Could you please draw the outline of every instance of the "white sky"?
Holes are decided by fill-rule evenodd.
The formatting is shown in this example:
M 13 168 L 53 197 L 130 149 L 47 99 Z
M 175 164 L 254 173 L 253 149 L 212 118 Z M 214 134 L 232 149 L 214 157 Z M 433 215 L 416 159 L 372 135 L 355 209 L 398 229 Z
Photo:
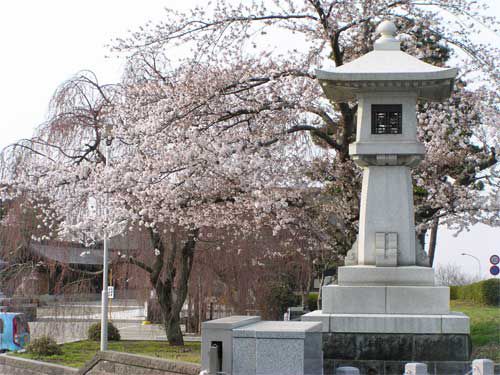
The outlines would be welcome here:
M 115 58 L 105 58 L 109 51 L 104 46 L 113 38 L 126 35 L 127 31 L 135 29 L 149 20 L 155 21 L 161 19 L 164 7 L 186 8 L 196 3 L 205 4 L 203 0 L 151 0 L 147 1 L 117 0 L 88 0 L 84 1 L 52 0 L 18 0 L 0 2 L 0 47 L 3 52 L 0 59 L 0 107 L 2 114 L 0 121 L 0 149 L 22 138 L 31 137 L 34 128 L 45 120 L 49 101 L 55 89 L 64 81 L 80 70 L 86 69 L 94 71 L 102 83 L 119 81 L 123 64 Z M 484 277 L 488 274 L 490 254 L 500 254 L 500 228 L 491 228 L 479 224 L 469 232 L 454 236 L 444 228 L 439 230 L 436 260 L 437 264 L 455 263 L 471 274 L 477 274 L 478 264 L 473 258 L 459 255 L 463 252 L 471 253 L 480 259 Z M 500 18 L 500 8 L 494 0 L 489 0 L 494 12 Z

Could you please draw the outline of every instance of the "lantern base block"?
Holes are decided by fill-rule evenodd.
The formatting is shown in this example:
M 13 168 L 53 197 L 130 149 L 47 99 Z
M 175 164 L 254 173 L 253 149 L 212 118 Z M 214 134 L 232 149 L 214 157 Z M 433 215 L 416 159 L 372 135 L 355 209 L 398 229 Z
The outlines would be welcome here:
M 449 374 L 466 373 L 461 371 L 463 366 L 469 366 L 469 361 L 471 354 L 471 347 L 469 318 L 462 313 L 452 312 L 448 314 L 434 315 L 388 314 L 328 314 L 318 310 L 302 316 L 302 321 L 315 321 L 322 322 L 323 337 L 324 373 L 334 373 L 334 369 L 340 366 L 351 366 L 359 368 L 362 373 L 367 373 L 368 369 L 373 368 L 380 374 L 392 374 L 403 373 L 405 363 L 412 362 L 426 362 L 429 368 L 440 374 Z

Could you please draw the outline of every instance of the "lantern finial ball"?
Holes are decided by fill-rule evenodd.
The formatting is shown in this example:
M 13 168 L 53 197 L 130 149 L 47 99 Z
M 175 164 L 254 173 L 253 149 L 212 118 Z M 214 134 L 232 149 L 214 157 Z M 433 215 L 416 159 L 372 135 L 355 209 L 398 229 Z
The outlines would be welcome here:
M 394 23 L 390 21 L 385 20 L 380 23 L 376 29 L 376 33 L 381 35 L 379 39 L 375 41 L 374 46 L 374 50 L 400 50 L 400 42 L 395 38 L 397 29 Z
M 390 21 L 384 20 L 378 26 L 376 30 L 377 34 L 381 34 L 384 37 L 393 37 L 396 35 L 397 29 L 394 23 Z

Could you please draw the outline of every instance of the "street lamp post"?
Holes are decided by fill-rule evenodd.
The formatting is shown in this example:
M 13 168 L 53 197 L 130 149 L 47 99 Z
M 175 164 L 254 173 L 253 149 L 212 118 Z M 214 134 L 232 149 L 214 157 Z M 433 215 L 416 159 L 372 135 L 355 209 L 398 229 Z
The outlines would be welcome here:
M 475 256 L 464 252 L 460 254 L 463 256 L 469 256 L 475 259 L 478 263 L 478 280 L 482 279 L 481 278 L 481 264 L 479 258 L 478 258 Z
M 107 350 L 108 344 L 108 289 L 108 271 L 109 267 L 108 252 L 108 228 L 104 227 L 103 250 L 103 281 L 101 305 L 101 333 L 100 350 L 103 351 Z M 106 142 L 105 155 L 105 169 L 110 165 L 110 153 L 112 138 L 111 139 L 110 129 L 106 128 L 105 135 Z M 106 193 L 105 198 L 104 217 L 106 222 L 108 218 L 108 193 Z

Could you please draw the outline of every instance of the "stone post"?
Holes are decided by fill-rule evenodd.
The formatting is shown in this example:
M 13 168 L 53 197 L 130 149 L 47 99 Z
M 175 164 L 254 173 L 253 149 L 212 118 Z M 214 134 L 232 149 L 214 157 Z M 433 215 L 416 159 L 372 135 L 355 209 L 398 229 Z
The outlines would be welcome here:
M 475 375 L 494 375 L 494 363 L 492 360 L 486 359 L 477 359 L 472 361 L 472 374 Z
M 360 374 L 359 369 L 354 367 L 347 366 L 345 367 L 340 367 L 336 369 L 336 375 L 358 375 Z
M 218 353 L 218 348 L 215 346 L 211 346 L 209 350 L 209 374 L 211 375 L 215 374 L 220 371 L 219 370 L 221 365 L 219 362 Z
M 405 366 L 405 375 L 428 375 L 427 369 L 427 365 L 423 363 L 407 363 Z

